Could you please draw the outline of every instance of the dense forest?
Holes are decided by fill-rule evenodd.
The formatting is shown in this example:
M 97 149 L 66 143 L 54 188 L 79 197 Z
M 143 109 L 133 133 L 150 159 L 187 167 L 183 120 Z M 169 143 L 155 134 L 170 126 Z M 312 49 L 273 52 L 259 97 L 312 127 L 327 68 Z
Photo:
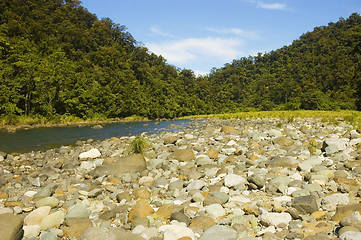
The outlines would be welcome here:
M 191 70 L 178 68 L 167 63 L 163 57 L 150 52 L 132 37 L 125 26 L 115 23 L 110 18 L 99 19 L 84 8 L 78 0 L 2 0 L 0 4 L 0 115 L 5 118 L 9 116 L 41 116 L 50 120 L 66 115 L 79 117 L 85 119 L 122 118 L 135 115 L 151 118 L 171 118 L 189 115 L 253 110 L 296 109 L 316 109 L 329 110 L 361 108 L 359 98 L 361 91 L 361 17 L 356 12 L 349 17 L 323 27 L 316 27 L 313 32 L 306 33 L 290 45 L 268 53 L 237 59 L 219 69 L 214 69 L 206 76 L 196 77 Z

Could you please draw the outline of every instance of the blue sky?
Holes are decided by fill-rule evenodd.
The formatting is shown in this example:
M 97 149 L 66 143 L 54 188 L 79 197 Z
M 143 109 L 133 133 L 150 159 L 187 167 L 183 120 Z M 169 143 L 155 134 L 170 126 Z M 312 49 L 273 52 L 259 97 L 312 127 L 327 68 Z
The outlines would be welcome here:
M 166 58 L 168 63 L 182 69 L 191 69 L 197 74 L 208 74 L 213 67 L 219 68 L 235 59 L 272 51 L 290 44 L 304 33 L 311 31 L 316 27 L 326 25 L 330 22 L 337 22 L 340 17 L 347 18 L 354 12 L 361 13 L 361 0 L 83 0 L 82 5 L 99 18 L 109 17 L 114 22 L 125 26 L 135 39 L 157 55 L 161 55 Z

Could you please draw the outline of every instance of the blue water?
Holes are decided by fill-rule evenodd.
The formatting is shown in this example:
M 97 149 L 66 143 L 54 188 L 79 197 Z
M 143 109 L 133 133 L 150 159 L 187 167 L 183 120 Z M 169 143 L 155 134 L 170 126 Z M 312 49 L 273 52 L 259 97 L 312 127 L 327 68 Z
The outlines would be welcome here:
M 18 131 L 14 133 L 10 133 L 0 132 L 0 151 L 9 153 L 12 152 L 26 152 L 34 150 L 43 150 L 64 145 L 72 145 L 78 140 L 85 140 L 90 139 L 98 140 L 107 139 L 113 137 L 117 137 L 137 135 L 146 132 L 148 135 L 158 133 L 162 131 L 178 131 L 187 127 L 192 120 L 171 120 L 167 121 L 157 121 L 137 122 L 115 123 L 103 125 L 103 129 L 92 129 L 91 126 L 79 127 L 65 127 L 41 128 Z

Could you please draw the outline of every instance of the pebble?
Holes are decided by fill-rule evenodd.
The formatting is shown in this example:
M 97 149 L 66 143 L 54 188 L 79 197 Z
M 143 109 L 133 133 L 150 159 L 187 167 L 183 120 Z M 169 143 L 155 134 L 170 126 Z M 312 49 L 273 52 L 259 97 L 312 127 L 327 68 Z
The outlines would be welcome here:
M 27 225 L 38 225 L 41 223 L 42 219 L 48 215 L 49 215 L 51 208 L 50 206 L 43 206 L 34 210 L 27 215 L 24 219 L 24 224 Z
M 237 240 L 238 236 L 237 231 L 233 229 L 229 228 L 225 226 L 218 225 L 214 225 L 206 230 L 201 236 L 199 239 L 202 240 L 220 240 L 218 239 L 227 240 Z
M 361 151 L 359 147 L 361 136 L 351 125 L 341 122 L 336 126 L 331 123 L 322 123 L 317 119 L 305 119 L 295 118 L 292 122 L 276 119 L 231 119 L 227 120 L 211 119 L 194 121 L 187 127 L 178 132 L 166 132 L 145 136 L 152 147 L 143 154 L 128 154 L 127 147 L 134 137 L 124 137 L 98 141 L 82 141 L 75 145 L 40 151 L 1 155 L 0 194 L 0 219 L 18 221 L 10 227 L 0 224 L 0 233 L 2 237 L 11 232 L 12 236 L 29 239 L 145 239 L 149 240 L 248 239 L 359 239 L 361 228 L 361 194 L 360 187 Z M 310 152 L 309 146 L 311 142 L 316 148 Z
M 83 152 L 79 154 L 79 159 L 88 159 L 88 158 L 92 159 L 97 158 L 101 156 L 101 154 L 99 150 L 95 148 L 90 149 L 89 151 Z
M 61 210 L 58 211 L 44 217 L 40 223 L 41 230 L 45 230 L 49 228 L 55 227 L 56 228 L 60 226 L 63 221 L 65 217 L 65 213 Z
M 65 217 L 66 219 L 73 218 L 83 218 L 87 219 L 89 216 L 89 212 L 87 208 L 83 205 L 81 204 L 77 204 L 72 206 L 71 206 L 68 211 Z

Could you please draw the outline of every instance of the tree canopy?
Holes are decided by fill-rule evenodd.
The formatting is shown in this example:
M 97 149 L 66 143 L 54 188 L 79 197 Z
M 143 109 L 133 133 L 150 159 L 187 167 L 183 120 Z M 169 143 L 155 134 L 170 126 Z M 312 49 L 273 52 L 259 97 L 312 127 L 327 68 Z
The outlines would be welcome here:
M 167 63 L 166 59 L 151 52 L 134 39 L 125 26 L 115 23 L 109 18 L 99 19 L 84 8 L 78 0 L 2 0 L 0 4 L 0 115 L 37 115 L 51 119 L 64 114 L 84 118 L 120 118 L 136 115 L 151 118 L 171 118 L 189 115 L 239 111 L 253 109 L 263 110 L 284 109 L 360 109 L 361 79 L 361 17 L 356 12 L 348 18 L 322 27 L 316 27 L 313 32 L 308 32 L 288 46 L 263 54 L 237 59 L 221 68 L 212 70 L 209 75 L 196 77 L 191 70 L 178 68 Z

